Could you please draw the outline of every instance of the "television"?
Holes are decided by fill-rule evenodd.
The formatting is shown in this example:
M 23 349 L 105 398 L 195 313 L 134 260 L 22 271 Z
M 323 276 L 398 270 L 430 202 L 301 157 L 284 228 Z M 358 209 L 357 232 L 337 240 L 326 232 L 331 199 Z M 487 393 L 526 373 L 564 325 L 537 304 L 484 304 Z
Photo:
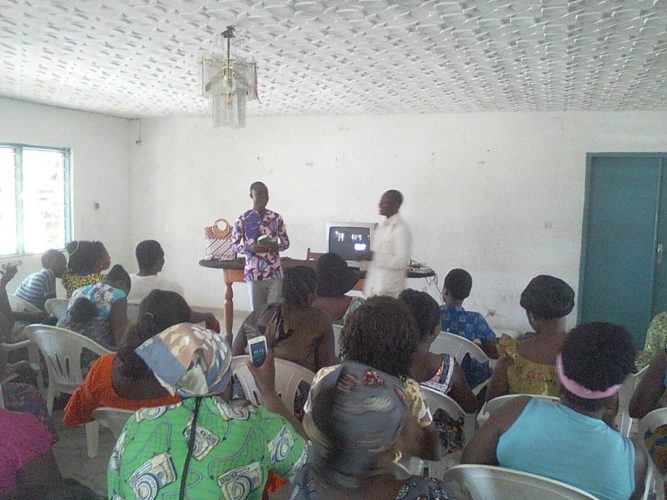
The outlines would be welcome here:
M 326 226 L 326 234 L 328 245 L 328 251 L 337 254 L 347 261 L 359 261 L 361 255 L 371 250 L 371 243 L 376 223 L 338 222 L 328 222 Z

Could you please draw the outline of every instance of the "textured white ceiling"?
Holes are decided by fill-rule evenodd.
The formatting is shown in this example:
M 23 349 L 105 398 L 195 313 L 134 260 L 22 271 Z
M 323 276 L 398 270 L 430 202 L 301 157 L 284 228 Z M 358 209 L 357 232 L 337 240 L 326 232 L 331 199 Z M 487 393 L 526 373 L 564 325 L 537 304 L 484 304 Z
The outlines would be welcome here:
M 249 103 L 249 114 L 320 114 L 521 110 L 615 110 L 667 108 L 667 0 L 517 0 L 513 1 L 355 0 L 0 0 L 0 95 L 9 97 L 129 117 L 207 113 L 207 101 L 200 95 L 199 60 L 212 46 L 215 35 L 231 24 L 237 26 L 236 47 L 257 59 L 260 101 Z

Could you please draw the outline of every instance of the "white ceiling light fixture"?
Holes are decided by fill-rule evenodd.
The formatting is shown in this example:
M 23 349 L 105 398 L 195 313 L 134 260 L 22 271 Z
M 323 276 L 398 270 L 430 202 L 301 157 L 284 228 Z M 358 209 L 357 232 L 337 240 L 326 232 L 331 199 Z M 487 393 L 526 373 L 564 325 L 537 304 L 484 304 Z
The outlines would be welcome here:
M 213 52 L 202 59 L 202 92 L 204 96 L 209 98 L 210 109 L 214 127 L 226 126 L 231 127 L 246 127 L 246 105 L 247 99 L 258 100 L 256 62 L 231 55 L 231 40 L 234 36 L 235 27 L 228 26 L 225 31 L 216 37 L 215 47 Z

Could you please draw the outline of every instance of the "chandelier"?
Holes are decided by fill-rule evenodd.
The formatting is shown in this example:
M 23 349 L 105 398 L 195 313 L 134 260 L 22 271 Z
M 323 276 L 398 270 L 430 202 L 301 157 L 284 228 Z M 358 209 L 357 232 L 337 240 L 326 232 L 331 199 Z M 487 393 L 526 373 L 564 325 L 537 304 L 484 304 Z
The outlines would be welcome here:
M 234 36 L 234 27 L 228 26 L 225 31 L 216 37 L 215 47 L 212 53 L 202 59 L 201 69 L 202 81 L 202 94 L 209 99 L 210 109 L 214 127 L 226 126 L 231 127 L 244 127 L 246 123 L 246 99 L 258 100 L 256 66 L 255 62 L 244 58 L 231 56 L 231 40 Z

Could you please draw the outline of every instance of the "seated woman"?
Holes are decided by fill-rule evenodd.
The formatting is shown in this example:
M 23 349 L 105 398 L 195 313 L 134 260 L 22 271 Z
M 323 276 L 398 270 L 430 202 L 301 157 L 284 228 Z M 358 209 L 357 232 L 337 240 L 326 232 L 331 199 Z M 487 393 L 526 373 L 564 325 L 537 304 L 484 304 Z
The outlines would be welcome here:
M 410 372 L 412 359 L 417 350 L 419 337 L 416 324 L 409 309 L 399 300 L 386 296 L 376 296 L 367 300 L 349 316 L 341 333 L 340 345 L 342 357 L 347 360 L 365 364 L 399 378 L 403 383 L 411 414 L 410 418 L 416 421 L 419 429 L 410 445 L 402 451 L 408 456 L 416 456 L 429 460 L 439 460 L 442 453 L 438 431 L 428 408 L 422 397 L 419 383 L 412 378 Z M 317 374 L 322 375 L 327 374 L 327 368 Z
M 654 356 L 653 360 L 644 374 L 630 401 L 629 412 L 631 417 L 641 419 L 650 412 L 664 406 L 664 396 L 667 385 L 667 349 L 663 349 Z M 659 426 L 654 432 L 638 438 L 644 440 L 653 461 L 662 474 L 667 473 L 667 425 Z
M 130 277 L 121 265 L 114 265 L 102 282 L 84 286 L 76 290 L 72 296 L 67 313 L 62 319 L 58 321 L 57 326 L 71 330 L 84 335 L 107 349 L 115 351 L 122 340 L 127 324 L 127 304 L 126 297 L 130 287 Z
M 667 346 L 667 312 L 661 312 L 654 317 L 651 322 L 647 331 L 644 348 L 642 352 L 638 357 L 636 363 L 637 369 L 640 370 L 646 367 L 653 361 L 657 354 L 662 353 Z
M 4 494 L 11 495 L 11 490 L 25 485 L 36 484 L 55 483 L 61 480 L 60 473 L 51 450 L 52 435 L 33 415 L 0 409 L 0 495 L 5 498 Z
M 172 396 L 165 390 L 135 351 L 137 347 L 150 338 L 171 326 L 191 321 L 191 310 L 183 298 L 175 292 L 153 290 L 140 303 L 138 321 L 130 326 L 126 338 L 118 352 L 102 356 L 93 364 L 82 385 L 72 394 L 66 407 L 63 421 L 67 425 L 80 425 L 93 420 L 92 411 L 100 407 L 110 407 L 131 410 L 137 410 L 143 407 L 153 407 L 179 403 L 179 398 Z
M 556 362 L 560 389 L 561 405 L 524 396 L 507 403 L 482 426 L 465 448 L 461 463 L 497 465 L 546 477 L 575 486 L 601 499 L 639 498 L 642 494 L 647 462 L 642 448 L 623 437 L 602 420 L 606 413 L 617 405 L 619 389 L 625 378 L 634 368 L 634 350 L 629 333 L 621 327 L 607 323 L 589 323 L 575 328 L 568 334 Z
M 416 322 L 419 335 L 419 343 L 411 361 L 410 375 L 423 386 L 449 396 L 457 402 L 465 412 L 474 413 L 477 409 L 477 400 L 467 383 L 462 369 L 453 357 L 447 353 L 437 354 L 430 352 L 431 345 L 440 332 L 440 309 L 438 303 L 427 293 L 409 289 L 402 291 L 398 299 L 405 304 L 411 312 Z M 441 410 L 432 415 L 434 422 L 439 431 L 441 443 L 446 454 L 462 449 L 464 440 L 463 431 L 463 422 L 455 420 Z
M 108 252 L 102 243 L 98 241 L 72 241 L 65 246 L 69 254 L 69 260 L 67 266 L 67 272 L 62 276 L 61 281 L 67 293 L 67 298 L 71 297 L 75 290 L 84 286 L 101 282 L 104 277 L 101 272 L 110 267 L 110 260 Z
M 311 306 L 317 291 L 317 282 L 315 272 L 309 268 L 300 266 L 285 269 L 282 288 L 284 303 L 276 303 L 268 304 L 248 316 L 234 338 L 233 349 L 235 355 L 245 354 L 248 340 L 260 335 L 265 335 L 269 346 L 273 348 L 275 357 L 288 360 L 314 371 L 335 363 L 334 338 L 330 317 Z
M 342 325 L 348 315 L 364 302 L 362 297 L 354 297 L 346 295 L 355 285 L 359 279 L 358 273 L 349 267 L 345 261 L 338 255 L 334 253 L 327 253 L 320 256 L 316 263 L 317 285 L 317 296 L 313 302 L 312 306 L 327 314 L 335 324 Z
M 570 286 L 562 280 L 549 275 L 541 275 L 532 279 L 521 295 L 520 304 L 526 311 L 529 323 L 536 333 L 522 340 L 516 340 L 506 335 L 501 336 L 498 347 L 500 358 L 494 368 L 494 372 L 488 388 L 486 397 L 487 401 L 506 394 L 529 394 L 558 396 L 555 360 L 566 336 L 565 318 L 574 307 L 574 292 Z
M 279 476 L 289 477 L 305 462 L 306 452 L 302 426 L 285 406 L 275 390 L 275 368 L 271 351 L 260 368 L 248 363 L 262 397 L 264 406 L 256 407 L 245 401 L 232 401 L 230 386 L 232 366 L 231 350 L 220 334 L 186 322 L 171 327 L 145 342 L 135 350 L 170 394 L 181 397 L 182 401 L 175 405 L 140 410 L 126 424 L 109 461 L 107 477 L 109 498 L 178 498 L 213 498 L 238 498 L 261 499 L 269 468 Z
M 403 480 L 393 477 L 393 465 L 400 457 L 405 441 L 410 441 L 412 431 L 410 414 L 400 380 L 369 366 L 347 361 L 322 375 L 312 387 L 304 423 L 311 445 L 307 464 L 299 471 L 290 496 L 292 500 L 343 499 L 355 498 L 374 499 L 443 499 L 456 498 L 440 480 L 413 476 Z

